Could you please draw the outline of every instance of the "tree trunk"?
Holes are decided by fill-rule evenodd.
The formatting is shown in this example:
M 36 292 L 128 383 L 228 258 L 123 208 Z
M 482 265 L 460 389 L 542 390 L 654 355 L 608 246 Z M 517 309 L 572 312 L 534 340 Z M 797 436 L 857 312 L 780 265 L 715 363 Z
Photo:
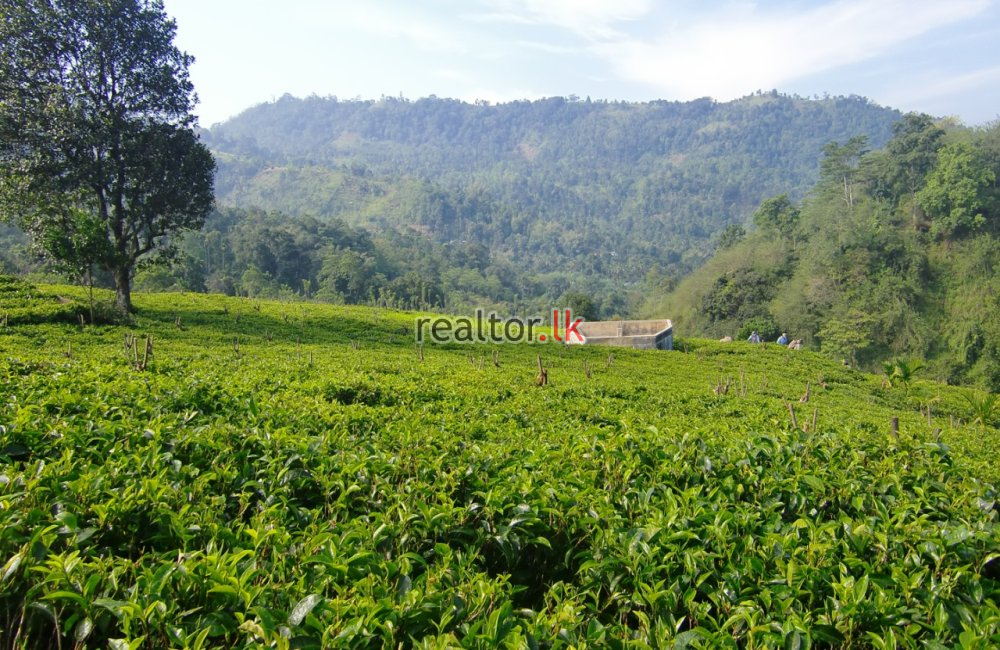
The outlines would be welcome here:
M 95 322 L 94 297 L 93 292 L 93 268 L 88 266 L 87 273 L 87 279 L 89 296 L 90 318 L 90 324 L 94 326 Z
M 114 276 L 116 288 L 116 303 L 119 309 L 125 314 L 130 314 L 133 310 L 131 299 L 131 275 L 130 270 L 126 267 L 114 268 Z

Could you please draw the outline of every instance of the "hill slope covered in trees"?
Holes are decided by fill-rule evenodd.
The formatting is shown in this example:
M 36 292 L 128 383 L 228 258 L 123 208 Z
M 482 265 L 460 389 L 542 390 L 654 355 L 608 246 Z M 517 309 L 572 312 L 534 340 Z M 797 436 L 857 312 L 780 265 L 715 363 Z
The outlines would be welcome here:
M 711 237 L 729 223 L 744 221 L 763 198 L 787 189 L 800 196 L 816 178 L 822 146 L 862 134 L 878 145 L 886 141 L 899 114 L 859 98 L 809 100 L 770 93 L 723 104 L 711 101 L 624 103 L 557 98 L 490 105 L 443 99 L 356 101 L 288 97 L 252 108 L 202 135 L 218 158 L 217 194 L 222 205 L 278 211 L 296 217 L 307 215 L 376 229 L 377 233 L 400 230 L 418 234 L 425 247 L 468 245 L 486 247 L 486 259 L 464 267 L 459 259 L 446 265 L 476 271 L 483 278 L 499 278 L 499 286 L 491 288 L 467 275 L 445 278 L 447 269 L 417 268 L 412 271 L 447 293 L 469 294 L 466 301 L 513 303 L 517 297 L 551 302 L 570 289 L 591 293 L 609 315 L 629 311 L 627 297 L 653 268 L 657 279 L 678 277 L 700 264 L 711 251 Z
M 740 242 L 740 233 L 731 229 L 718 254 L 664 299 L 651 299 L 645 309 L 651 313 L 670 313 L 682 329 L 720 336 L 755 327 L 776 337 L 779 327 L 836 357 L 871 367 L 895 358 L 917 357 L 929 363 L 927 373 L 952 382 L 974 382 L 1000 390 L 1000 206 L 1000 123 L 974 130 L 951 127 L 947 130 L 925 116 L 909 115 L 896 125 L 894 136 L 883 150 L 871 151 L 861 138 L 826 148 L 820 180 L 800 204 L 782 195 L 766 200 L 754 214 L 754 231 Z
M 176 288 L 260 296 L 298 295 L 337 302 L 443 307 L 454 312 L 480 306 L 506 312 L 544 311 L 556 304 L 576 307 L 592 317 L 624 316 L 633 313 L 647 291 L 661 293 L 708 258 L 723 227 L 745 222 L 762 199 L 784 190 L 799 199 L 816 179 L 823 145 L 864 134 L 875 146 L 887 142 L 899 113 L 856 97 L 810 100 L 767 93 L 721 104 L 713 101 L 628 103 L 556 98 L 491 105 L 440 99 L 359 101 L 288 97 L 255 107 L 201 134 L 219 161 L 216 190 L 220 208 L 200 234 L 175 241 L 181 254 L 171 269 L 145 269 L 138 277 L 139 289 Z M 14 241 L 0 261 L 9 272 L 32 266 Z

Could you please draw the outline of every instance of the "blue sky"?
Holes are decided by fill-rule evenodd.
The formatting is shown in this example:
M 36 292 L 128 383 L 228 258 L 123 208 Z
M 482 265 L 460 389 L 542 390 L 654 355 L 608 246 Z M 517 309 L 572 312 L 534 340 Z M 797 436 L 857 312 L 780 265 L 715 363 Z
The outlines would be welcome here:
M 970 126 L 1000 118 L 1000 0 L 798 0 L 697 2 L 692 0 L 284 0 L 164 0 L 165 8 L 178 22 L 177 44 L 198 59 L 190 71 L 201 101 L 197 110 L 202 126 L 209 126 L 258 103 L 274 100 L 284 94 L 372 98 L 401 95 L 413 99 L 430 95 L 497 102 L 558 95 L 630 100 L 715 98 L 721 102 L 770 88 L 805 96 L 858 94 L 894 108 L 957 117 Z

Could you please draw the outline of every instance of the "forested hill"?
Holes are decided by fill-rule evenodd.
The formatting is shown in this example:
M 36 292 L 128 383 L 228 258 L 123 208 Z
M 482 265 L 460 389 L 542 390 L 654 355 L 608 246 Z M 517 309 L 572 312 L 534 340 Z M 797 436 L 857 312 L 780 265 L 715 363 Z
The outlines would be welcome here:
M 886 143 L 900 114 L 857 97 L 809 100 L 767 92 L 724 104 L 712 101 L 628 103 L 557 98 L 492 105 L 434 98 L 413 101 L 391 98 L 373 101 L 286 97 L 253 108 L 201 134 L 217 158 L 216 190 L 219 207 L 200 232 L 171 241 L 179 254 L 171 266 L 144 266 L 135 277 L 137 290 L 179 290 L 442 309 L 458 314 L 480 306 L 504 313 L 543 313 L 556 306 L 570 307 L 591 319 L 631 316 L 649 295 L 663 295 L 712 254 L 726 225 L 746 223 L 761 200 L 783 191 L 799 199 L 817 179 L 823 146 L 864 134 L 873 147 Z M 21 233 L 0 227 L 0 272 L 43 273 Z M 111 280 L 97 272 L 99 286 Z
M 746 334 L 756 328 L 772 341 L 782 330 L 839 359 L 881 371 L 883 362 L 910 376 L 917 363 L 926 365 L 918 375 L 959 383 L 976 383 L 1000 392 L 1000 122 L 972 130 L 911 113 L 895 125 L 893 137 L 884 149 L 871 151 L 861 138 L 826 147 L 819 180 L 801 203 L 782 194 L 765 200 L 753 216 L 748 236 L 732 228 L 722 240 L 719 252 L 666 297 L 651 297 L 645 311 L 670 314 L 681 331 L 717 336 Z
M 217 191 L 221 204 L 277 210 L 295 216 L 337 217 L 353 225 L 412 227 L 436 241 L 469 240 L 488 246 L 493 257 L 513 260 L 537 273 L 564 272 L 574 277 L 613 278 L 622 286 L 641 279 L 650 267 L 675 277 L 692 269 L 706 257 L 712 235 L 729 223 L 744 221 L 763 198 L 784 190 L 800 196 L 816 179 L 822 146 L 863 134 L 877 147 L 887 141 L 899 113 L 856 97 L 809 100 L 767 92 L 724 104 L 712 101 L 629 103 L 556 98 L 491 105 L 430 97 L 414 101 L 392 98 L 372 101 L 285 97 L 250 109 L 202 135 L 219 160 Z

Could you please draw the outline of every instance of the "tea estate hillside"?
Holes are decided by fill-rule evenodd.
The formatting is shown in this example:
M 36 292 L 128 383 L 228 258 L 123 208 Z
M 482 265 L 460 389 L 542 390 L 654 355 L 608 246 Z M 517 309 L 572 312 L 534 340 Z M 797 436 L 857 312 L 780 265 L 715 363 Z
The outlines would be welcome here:
M 6 277 L 0 284 L 0 635 L 3 647 L 274 647 L 478 647 L 979 648 L 1000 645 L 1000 537 L 997 532 L 997 432 L 992 396 L 910 378 L 866 375 L 807 351 L 680 338 L 672 352 L 539 344 L 414 346 L 412 313 L 369 308 L 259 301 L 202 294 L 135 294 L 137 313 L 128 325 L 81 325 L 77 315 L 89 310 L 84 290 L 65 286 L 32 286 Z

